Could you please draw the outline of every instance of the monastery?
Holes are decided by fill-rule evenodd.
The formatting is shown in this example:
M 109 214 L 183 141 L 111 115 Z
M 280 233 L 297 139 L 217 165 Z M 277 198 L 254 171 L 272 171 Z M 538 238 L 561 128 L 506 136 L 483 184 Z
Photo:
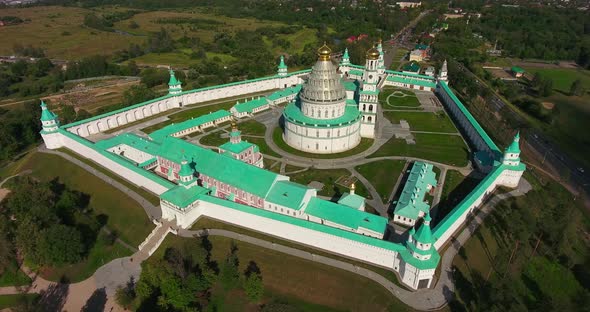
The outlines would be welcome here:
M 282 57 L 276 75 L 187 91 L 182 90 L 181 83 L 170 70 L 169 92 L 165 96 L 66 125 L 60 125 L 58 117 L 41 102 L 42 137 L 48 149 L 67 148 L 159 196 L 162 219 L 173 221 L 180 228 L 189 228 L 202 216 L 214 219 L 327 251 L 391 270 L 397 273 L 401 282 L 411 289 L 431 288 L 440 258 L 439 250 L 498 186 L 516 187 L 525 169 L 520 161 L 519 137 L 502 153 L 447 85 L 446 62 L 436 77 L 385 70 L 381 44 L 366 52 L 365 66 L 351 64 L 346 50 L 338 66 L 331 61 L 331 49 L 325 45 L 318 50 L 318 60 L 312 69 L 289 73 Z M 337 153 L 354 148 L 362 138 L 374 138 L 377 120 L 379 89 L 387 85 L 434 92 L 441 101 L 474 152 L 474 162 L 478 169 L 488 175 L 447 216 L 432 228 L 429 208 L 417 203 L 436 182 L 431 164 L 414 163 L 411 179 L 396 207 L 393 220 L 410 226 L 407 240 L 401 244 L 389 241 L 388 219 L 365 211 L 365 199 L 355 193 L 354 185 L 336 202 L 319 198 L 316 189 L 290 181 L 289 177 L 263 169 L 264 158 L 258 146 L 244 140 L 234 120 L 247 117 L 283 104 L 284 139 L 287 144 L 302 151 L 317 153 Z M 144 137 L 130 132 L 112 136 L 97 134 L 129 124 L 169 110 L 213 100 L 273 90 L 280 89 L 272 94 L 236 103 L 229 111 L 221 110 L 167 126 Z M 215 151 L 191 143 L 183 139 L 190 134 L 201 132 L 225 122 L 232 122 L 228 140 Z

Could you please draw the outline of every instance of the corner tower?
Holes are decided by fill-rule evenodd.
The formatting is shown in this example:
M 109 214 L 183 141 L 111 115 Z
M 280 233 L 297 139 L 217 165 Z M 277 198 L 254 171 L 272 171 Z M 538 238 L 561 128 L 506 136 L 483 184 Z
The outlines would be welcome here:
M 176 95 L 182 92 L 182 90 L 181 81 L 177 80 L 177 79 L 173 70 L 171 68 L 169 72 L 170 73 L 170 77 L 168 85 L 169 85 L 169 94 L 174 95 Z
M 519 132 L 517 132 L 513 139 L 511 143 L 505 150 L 502 159 L 502 165 L 504 168 L 501 184 L 510 187 L 517 187 L 521 177 L 526 169 L 526 167 L 522 162 L 521 164 L 520 155 L 521 151 L 519 146 L 520 136 Z
M 48 149 L 56 149 L 62 147 L 63 145 L 60 139 L 61 137 L 58 131 L 59 127 L 59 123 L 58 116 L 49 110 L 43 100 L 39 106 L 41 107 L 41 116 L 40 120 L 42 125 L 42 129 L 40 132 L 45 144 Z
M 362 115 L 361 126 L 361 137 L 374 138 L 375 136 L 375 129 L 377 116 L 378 102 L 378 98 L 379 92 L 377 87 L 379 80 L 379 75 L 378 71 L 380 52 L 374 47 L 367 51 L 365 69 L 363 75 L 362 87 L 360 92 L 359 101 L 359 109 Z
M 400 273 L 402 277 L 403 282 L 414 289 L 429 288 L 431 285 L 436 268 L 441 257 L 434 246 L 435 240 L 430 227 L 431 217 L 427 211 L 423 219 L 423 223 L 416 232 L 412 226 L 406 244 L 406 249 L 400 253 L 403 263 Z
M 280 57 L 280 62 L 277 69 L 277 75 L 280 77 L 286 77 L 288 73 L 288 68 L 285 63 L 284 61 L 284 57 L 282 54 Z

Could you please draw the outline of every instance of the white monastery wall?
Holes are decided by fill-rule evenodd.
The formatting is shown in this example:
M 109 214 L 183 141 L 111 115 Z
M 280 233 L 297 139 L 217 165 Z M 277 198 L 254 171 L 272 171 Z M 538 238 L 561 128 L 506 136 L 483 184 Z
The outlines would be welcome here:
M 158 195 L 163 193 L 169 189 L 136 172 L 123 166 L 99 153 L 98 151 L 62 134 L 59 134 L 63 146 L 80 155 L 93 161 L 133 183 L 139 187 L 142 187 Z

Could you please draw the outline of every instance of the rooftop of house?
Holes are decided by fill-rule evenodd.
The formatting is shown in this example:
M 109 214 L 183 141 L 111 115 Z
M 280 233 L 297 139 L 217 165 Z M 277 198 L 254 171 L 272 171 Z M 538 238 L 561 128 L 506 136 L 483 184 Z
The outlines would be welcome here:
M 424 197 L 428 189 L 428 185 L 432 186 L 436 186 L 437 183 L 434 171 L 432 171 L 433 165 L 419 161 L 414 163 L 394 210 L 394 214 L 414 220 L 418 219 L 420 213 L 427 213 L 430 209 L 430 205 L 424 201 Z
M 305 211 L 308 214 L 337 224 L 352 229 L 364 228 L 379 233 L 384 233 L 388 222 L 387 218 L 368 213 L 343 205 L 315 197 L 313 197 L 310 201 Z

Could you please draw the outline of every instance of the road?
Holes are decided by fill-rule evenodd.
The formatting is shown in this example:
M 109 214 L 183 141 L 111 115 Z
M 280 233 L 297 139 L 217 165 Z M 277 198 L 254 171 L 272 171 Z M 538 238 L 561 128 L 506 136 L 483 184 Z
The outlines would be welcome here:
M 397 33 L 393 39 L 394 41 L 394 45 L 388 44 L 389 41 L 387 39 L 384 49 L 384 60 L 385 66 L 388 70 L 390 68 L 393 61 L 393 57 L 395 56 L 397 49 L 399 45 L 398 41 L 400 37 L 406 37 L 410 34 L 417 23 L 425 16 L 432 12 L 431 10 L 426 10 L 428 11 L 421 12 L 419 16 L 418 16 L 407 25 L 401 30 Z
M 484 81 L 459 62 L 453 60 L 459 69 L 471 77 L 481 86 L 487 87 L 491 92 L 491 98 L 488 103 L 498 112 L 505 107 L 510 114 L 512 119 L 517 121 L 519 128 L 529 128 L 521 136 L 521 146 L 526 146 L 539 155 L 542 159 L 541 165 L 551 166 L 560 176 L 559 182 L 575 194 L 582 192 L 585 198 L 590 198 L 590 168 L 585 168 L 582 164 L 575 160 L 562 150 L 547 136 L 542 133 L 539 129 L 531 128 L 529 122 L 522 117 L 512 106 L 507 103 Z M 586 200 L 587 207 L 590 203 Z

